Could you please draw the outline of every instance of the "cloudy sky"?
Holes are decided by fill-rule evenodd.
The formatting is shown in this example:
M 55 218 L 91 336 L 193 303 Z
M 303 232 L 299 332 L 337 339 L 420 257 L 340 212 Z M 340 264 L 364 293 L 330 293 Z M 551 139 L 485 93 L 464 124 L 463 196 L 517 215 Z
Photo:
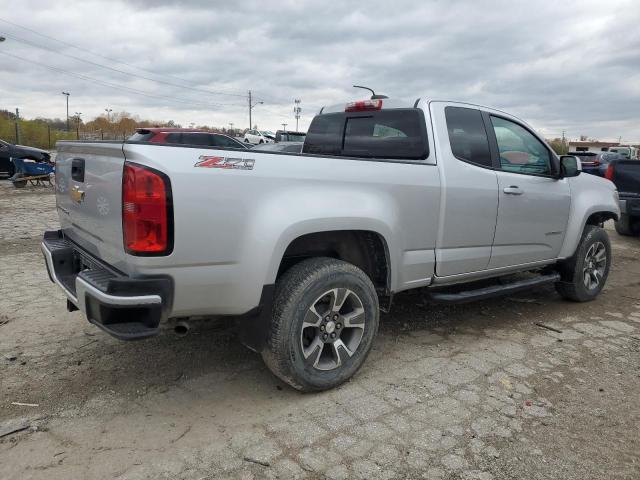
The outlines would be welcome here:
M 192 1 L 172 2 L 160 0 L 97 1 L 0 0 L 0 35 L 7 38 L 0 45 L 0 109 L 20 107 L 23 117 L 65 117 L 63 90 L 71 93 L 70 110 L 90 119 L 104 112 L 104 108 L 135 113 L 144 118 L 221 126 L 248 127 L 247 90 L 251 90 L 262 104 L 254 108 L 254 122 L 261 128 L 277 129 L 282 122 L 294 127 L 293 99 L 302 99 L 301 130 L 305 128 L 322 105 L 366 97 L 351 85 L 364 84 L 392 97 L 410 100 L 420 97 L 469 101 L 501 108 L 525 119 L 548 137 L 560 136 L 564 129 L 569 138 L 584 136 L 640 142 L 640 4 L 639 0 L 577 1 L 347 1 Z

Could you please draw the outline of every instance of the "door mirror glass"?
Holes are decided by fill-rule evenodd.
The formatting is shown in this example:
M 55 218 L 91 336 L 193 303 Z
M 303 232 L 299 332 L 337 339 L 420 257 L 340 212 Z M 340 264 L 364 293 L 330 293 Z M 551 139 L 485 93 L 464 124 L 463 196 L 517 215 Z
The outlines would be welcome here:
M 574 177 L 579 175 L 582 169 L 580 160 L 578 157 L 571 155 L 561 155 L 560 158 L 560 163 L 561 177 Z

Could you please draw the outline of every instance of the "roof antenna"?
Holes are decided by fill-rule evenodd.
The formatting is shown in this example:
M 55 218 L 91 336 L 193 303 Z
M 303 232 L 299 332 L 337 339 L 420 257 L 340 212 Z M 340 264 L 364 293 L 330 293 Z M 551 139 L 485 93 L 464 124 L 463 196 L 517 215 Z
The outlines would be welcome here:
M 359 88 L 369 90 L 372 94 L 373 95 L 369 98 L 372 100 L 379 99 L 384 99 L 388 98 L 388 96 L 375 94 L 374 90 L 370 88 L 365 86 L 353 85 L 354 88 Z

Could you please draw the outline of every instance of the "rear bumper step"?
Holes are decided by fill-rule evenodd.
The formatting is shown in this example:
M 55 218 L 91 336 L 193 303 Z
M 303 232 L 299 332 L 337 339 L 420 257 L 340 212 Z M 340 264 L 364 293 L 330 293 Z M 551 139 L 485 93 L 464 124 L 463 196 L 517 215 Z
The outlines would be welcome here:
M 64 237 L 60 231 L 47 231 L 43 238 L 42 249 L 50 279 L 64 290 L 69 303 L 82 311 L 90 322 L 120 340 L 132 340 L 150 337 L 158 333 L 160 322 L 166 318 L 171 304 L 173 288 L 169 277 L 151 278 L 130 278 L 106 267 Z
M 502 285 L 497 285 L 455 293 L 441 292 L 430 292 L 430 299 L 435 302 L 442 303 L 456 304 L 470 302 L 514 293 L 523 290 L 531 289 L 533 287 L 560 281 L 561 278 L 559 273 L 554 273 L 526 279 Z

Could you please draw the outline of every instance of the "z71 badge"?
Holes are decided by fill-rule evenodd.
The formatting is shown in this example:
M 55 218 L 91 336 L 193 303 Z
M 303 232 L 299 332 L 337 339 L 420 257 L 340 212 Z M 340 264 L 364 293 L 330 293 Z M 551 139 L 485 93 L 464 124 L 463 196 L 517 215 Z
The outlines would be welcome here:
M 195 167 L 210 168 L 231 169 L 252 170 L 254 166 L 255 161 L 254 159 L 232 158 L 228 157 L 208 156 L 203 155 L 199 157 L 199 161 L 194 165 Z

